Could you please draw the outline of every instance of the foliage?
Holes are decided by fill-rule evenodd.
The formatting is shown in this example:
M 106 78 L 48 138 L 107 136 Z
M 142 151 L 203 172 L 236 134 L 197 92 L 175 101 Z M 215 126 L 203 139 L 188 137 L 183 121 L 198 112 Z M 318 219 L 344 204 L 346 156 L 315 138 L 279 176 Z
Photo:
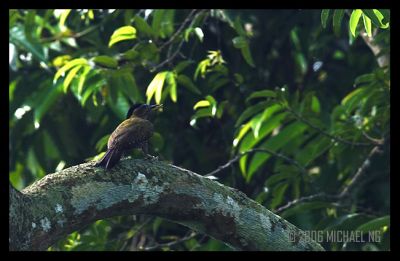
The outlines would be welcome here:
M 373 243 L 327 243 L 323 246 L 331 250 L 389 250 L 390 223 L 389 214 L 389 143 L 382 144 L 383 153 L 371 159 L 367 171 L 348 199 L 338 202 L 322 198 L 296 204 L 283 210 L 279 209 L 289 202 L 319 193 L 336 194 L 348 185 L 378 140 L 390 140 L 390 67 L 379 67 L 373 53 L 361 35 L 365 33 L 381 48 L 378 56 L 390 55 L 390 11 L 383 9 L 325 10 L 127 10 L 58 10 L 9 10 L 9 76 L 10 182 L 20 190 L 48 173 L 100 157 L 105 150 L 108 136 L 119 122 L 123 120 L 130 105 L 137 102 L 164 104 L 164 111 L 154 119 L 156 133 L 151 141 L 151 150 L 165 160 L 202 174 L 210 172 L 240 153 L 244 153 L 238 163 L 216 174 L 222 183 L 235 187 L 268 208 L 282 215 L 302 229 L 331 231 L 341 229 L 369 231 L 382 230 L 382 241 Z M 186 228 L 161 219 L 139 217 L 118 217 L 98 221 L 82 231 L 76 231 L 49 250 L 130 250 L 143 248 L 184 237 Z M 159 247 L 164 250 L 226 250 L 230 248 L 215 240 L 198 235 L 176 245 Z M 246 153 L 255 149 L 265 149 L 270 153 L 262 152 Z

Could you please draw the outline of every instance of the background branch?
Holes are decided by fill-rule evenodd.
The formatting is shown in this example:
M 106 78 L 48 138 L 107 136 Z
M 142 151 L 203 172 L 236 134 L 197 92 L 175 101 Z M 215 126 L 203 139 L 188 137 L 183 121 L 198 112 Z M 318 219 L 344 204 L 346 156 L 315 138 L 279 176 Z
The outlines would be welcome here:
M 283 159 L 289 163 L 294 165 L 301 170 L 302 173 L 306 173 L 306 171 L 303 166 L 295 160 L 290 158 L 285 155 L 278 153 L 266 148 L 254 148 L 241 153 L 237 155 L 226 163 L 226 164 L 220 166 L 215 170 L 203 176 L 206 176 L 204 177 L 212 176 L 229 167 L 236 162 L 242 157 L 249 154 L 257 152 L 267 153 Z

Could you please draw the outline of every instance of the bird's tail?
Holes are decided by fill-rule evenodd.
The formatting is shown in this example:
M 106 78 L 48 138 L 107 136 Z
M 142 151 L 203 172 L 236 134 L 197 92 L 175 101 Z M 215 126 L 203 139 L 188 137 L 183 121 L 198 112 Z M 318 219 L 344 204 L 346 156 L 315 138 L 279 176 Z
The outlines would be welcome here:
M 96 163 L 95 166 L 101 166 L 107 168 L 105 169 L 110 169 L 118 163 L 121 157 L 121 153 L 116 149 L 112 148 L 112 149 L 107 150 L 106 154 L 103 157 L 103 158 Z

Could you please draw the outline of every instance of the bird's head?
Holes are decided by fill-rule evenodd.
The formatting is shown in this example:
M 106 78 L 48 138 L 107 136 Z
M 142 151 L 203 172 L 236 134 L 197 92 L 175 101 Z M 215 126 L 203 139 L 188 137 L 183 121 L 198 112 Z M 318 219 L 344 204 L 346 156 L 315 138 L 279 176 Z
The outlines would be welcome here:
M 137 117 L 145 119 L 147 119 L 147 118 L 151 111 L 154 111 L 158 109 L 163 107 L 163 105 L 161 104 L 157 105 L 153 105 L 143 104 L 137 103 L 139 104 L 134 104 L 134 105 L 129 108 L 131 109 L 129 109 L 126 117 L 127 119 L 131 117 Z

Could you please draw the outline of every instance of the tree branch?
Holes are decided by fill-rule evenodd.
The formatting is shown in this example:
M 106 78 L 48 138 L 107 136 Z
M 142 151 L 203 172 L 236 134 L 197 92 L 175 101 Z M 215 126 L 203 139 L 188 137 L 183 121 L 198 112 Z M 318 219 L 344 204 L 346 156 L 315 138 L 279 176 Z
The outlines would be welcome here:
M 10 234 L 9 243 L 9 250 L 45 250 L 61 238 L 92 223 L 96 220 L 123 215 L 143 214 L 161 217 L 183 225 L 222 241 L 236 249 L 247 250 L 324 250 L 319 244 L 312 240 L 301 230 L 236 190 L 182 168 L 154 160 L 122 160 L 116 167 L 108 171 L 93 166 L 93 162 L 86 163 L 68 168 L 57 173 L 48 175 L 19 192 L 10 186 L 9 227 Z M 296 238 L 295 242 L 290 242 L 290 238 Z
M 379 143 L 369 143 L 355 142 L 349 141 L 340 137 L 336 136 L 333 135 L 323 130 L 316 126 L 312 123 L 296 112 L 290 108 L 291 107 L 286 106 L 286 110 L 292 114 L 296 119 L 306 124 L 310 127 L 316 130 L 321 134 L 332 139 L 333 140 L 352 146 L 368 146 L 379 145 Z

